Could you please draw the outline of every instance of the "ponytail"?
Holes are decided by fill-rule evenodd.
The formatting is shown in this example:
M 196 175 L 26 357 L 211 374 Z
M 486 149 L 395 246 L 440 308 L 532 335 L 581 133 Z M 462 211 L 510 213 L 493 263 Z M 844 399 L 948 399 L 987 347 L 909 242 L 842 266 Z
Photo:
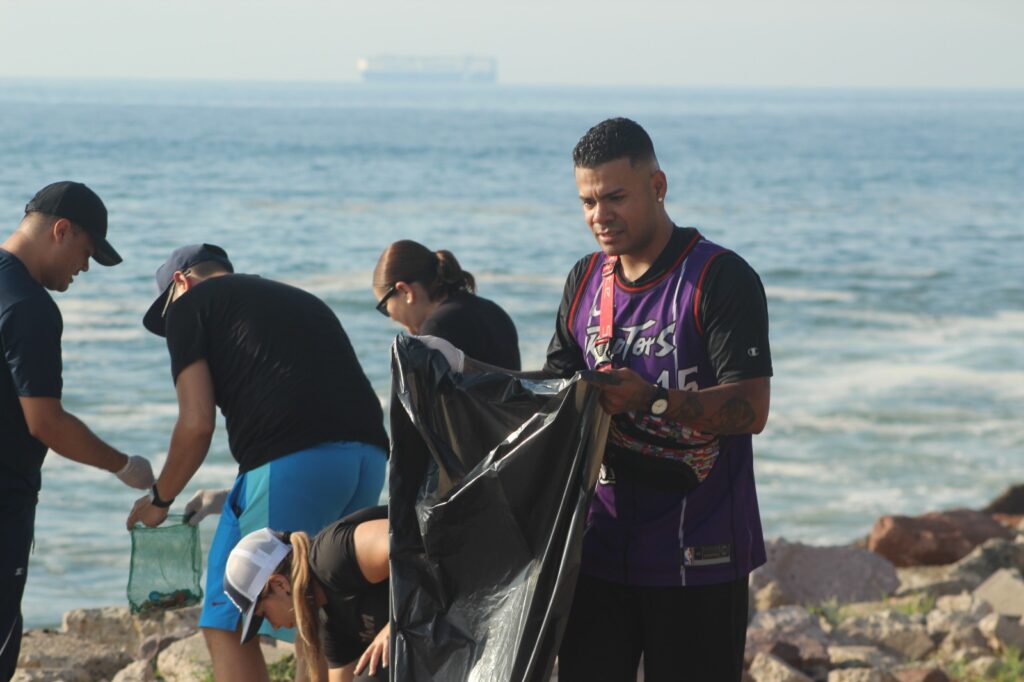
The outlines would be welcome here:
M 322 653 L 315 595 L 313 587 L 313 578 L 308 561 L 310 541 L 309 536 L 304 532 L 299 531 L 290 533 L 290 541 L 293 548 L 290 559 L 290 577 L 295 618 L 299 636 L 296 642 L 296 656 L 303 660 L 311 682 L 324 682 L 320 677 L 320 667 L 319 663 Z
M 476 293 L 475 278 L 468 272 L 464 271 L 451 251 L 443 250 L 432 252 L 420 243 L 410 240 L 401 240 L 393 243 L 381 254 L 373 274 L 373 288 L 384 291 L 393 286 L 396 282 L 421 283 L 427 290 L 430 300 L 436 300 L 460 291 Z
M 431 299 L 435 299 L 435 292 L 447 295 L 459 291 L 466 291 L 470 293 L 475 293 L 475 278 L 469 272 L 462 270 L 453 253 L 447 250 L 439 250 L 434 254 L 437 261 L 436 276 L 434 280 L 427 288 L 431 295 Z

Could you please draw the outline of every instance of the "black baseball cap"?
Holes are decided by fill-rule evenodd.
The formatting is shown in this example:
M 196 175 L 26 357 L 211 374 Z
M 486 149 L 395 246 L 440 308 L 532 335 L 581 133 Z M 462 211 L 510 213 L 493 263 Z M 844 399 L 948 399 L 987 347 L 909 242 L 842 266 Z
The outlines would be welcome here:
M 103 266 L 112 266 L 122 262 L 122 258 L 106 239 L 108 223 L 107 210 L 99 196 L 83 183 L 68 181 L 60 181 L 48 185 L 37 192 L 25 207 L 25 214 L 37 212 L 69 220 L 83 229 L 90 235 L 95 247 L 93 255 L 94 260 Z
M 235 272 L 224 248 L 216 245 L 203 243 L 184 246 L 175 250 L 167 260 L 156 272 L 156 283 L 159 294 L 144 316 L 143 324 L 146 329 L 159 336 L 165 336 L 165 314 L 168 303 L 167 298 L 173 282 L 174 272 L 184 271 L 200 263 L 213 261 L 222 265 L 230 272 Z

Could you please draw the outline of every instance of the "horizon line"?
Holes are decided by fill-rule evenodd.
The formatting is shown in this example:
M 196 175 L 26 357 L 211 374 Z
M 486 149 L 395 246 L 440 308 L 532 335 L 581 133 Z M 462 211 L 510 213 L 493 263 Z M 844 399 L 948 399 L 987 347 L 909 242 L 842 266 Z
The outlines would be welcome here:
M 75 82 L 98 83 L 132 83 L 251 84 L 282 85 L 327 85 L 364 86 L 370 89 L 393 89 L 405 87 L 416 89 L 481 89 L 509 87 L 589 89 L 604 90 L 611 89 L 636 90 L 709 90 L 730 91 L 743 90 L 766 91 L 792 90 L 797 91 L 869 91 L 882 92 L 905 91 L 930 92 L 990 92 L 1011 93 L 1024 92 L 1024 85 L 976 85 L 954 84 L 945 85 L 899 84 L 886 85 L 870 84 L 747 84 L 619 83 L 587 84 L 554 82 L 502 81 L 491 83 L 372 83 L 357 79 L 302 79 L 239 77 L 167 76 L 142 77 L 138 76 L 61 76 L 17 75 L 0 73 L 0 81 L 63 83 Z

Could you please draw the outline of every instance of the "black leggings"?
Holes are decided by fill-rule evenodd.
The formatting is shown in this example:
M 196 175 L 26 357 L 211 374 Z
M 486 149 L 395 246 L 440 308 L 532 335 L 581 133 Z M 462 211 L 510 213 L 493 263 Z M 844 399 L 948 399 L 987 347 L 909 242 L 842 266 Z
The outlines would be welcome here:
M 27 576 L 28 560 L 33 538 L 35 500 L 27 504 L 0 507 L 0 681 L 6 682 L 12 678 L 16 669 L 21 643 L 23 626 L 21 610 L 21 601 Z
M 748 582 L 746 576 L 733 582 L 707 586 L 675 587 L 640 587 L 620 585 L 581 575 L 578 582 L 570 615 L 559 653 L 559 682 L 631 682 L 635 680 L 642 653 L 645 682 L 731 682 L 740 680 L 742 675 L 748 610 Z

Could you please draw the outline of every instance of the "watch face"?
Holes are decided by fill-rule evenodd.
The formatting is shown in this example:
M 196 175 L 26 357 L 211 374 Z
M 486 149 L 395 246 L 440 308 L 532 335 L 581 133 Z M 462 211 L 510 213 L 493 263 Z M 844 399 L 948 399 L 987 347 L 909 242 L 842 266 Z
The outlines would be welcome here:
M 650 410 L 651 413 L 656 416 L 660 416 L 666 412 L 668 408 L 668 400 L 665 398 L 659 398 L 652 402 Z

